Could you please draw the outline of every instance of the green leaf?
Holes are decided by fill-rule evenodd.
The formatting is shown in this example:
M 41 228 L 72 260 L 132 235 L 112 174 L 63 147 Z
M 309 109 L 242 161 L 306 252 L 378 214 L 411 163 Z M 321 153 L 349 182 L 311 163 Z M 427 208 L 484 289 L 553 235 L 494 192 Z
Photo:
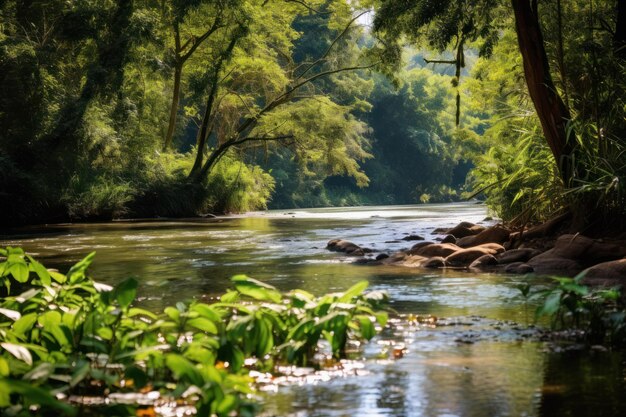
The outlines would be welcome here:
M 33 362 L 32 356 L 29 350 L 24 347 L 25 346 L 11 343 L 5 342 L 0 344 L 1 348 L 2 347 L 18 359 L 22 361 L 31 366 L 32 366 Z
M 51 286 L 51 275 L 43 265 L 35 260 L 28 254 L 27 257 L 30 261 L 30 266 L 31 270 L 37 274 L 40 279 L 42 284 L 46 286 Z
M 11 274 L 17 282 L 23 283 L 27 282 L 29 277 L 29 269 L 25 262 L 17 262 L 12 264 L 9 270 Z
M 30 371 L 23 376 L 23 380 L 38 381 L 44 381 L 48 379 L 53 373 L 55 369 L 54 365 L 50 363 L 46 362 L 42 362 Z
M 114 288 L 115 297 L 119 304 L 121 308 L 126 309 L 134 300 L 136 296 L 137 288 L 138 284 L 137 280 L 133 278 L 129 278 L 118 285 Z
M 188 382 L 199 387 L 202 387 L 204 382 L 202 376 L 197 368 L 188 360 L 182 356 L 172 353 L 165 355 L 165 361 L 166 365 L 175 376 L 177 378 Z
M 214 322 L 210 320 L 203 317 L 195 317 L 197 318 L 189 319 L 187 322 L 188 325 L 202 331 L 212 334 L 218 334 L 218 329 Z
M 354 297 L 362 295 L 365 290 L 369 285 L 368 281 L 363 280 L 357 283 L 351 287 L 345 292 L 343 294 L 337 301 L 346 303 L 350 301 Z
M 275 287 L 254 279 L 248 277 L 244 275 L 238 275 L 231 278 L 235 285 L 236 290 L 242 294 L 260 301 L 270 301 L 276 303 L 280 303 L 282 299 L 281 293 L 277 291 Z
M 39 316 L 37 320 L 42 327 L 47 330 L 57 326 L 62 322 L 62 317 L 61 313 L 55 310 L 51 310 L 44 313 Z
M 19 335 L 25 335 L 31 331 L 33 326 L 37 320 L 37 313 L 30 313 L 23 316 L 14 323 L 13 324 L 12 328 L 15 333 Z
M 91 252 L 87 256 L 70 268 L 67 274 L 67 279 L 68 277 L 70 283 L 75 283 L 85 278 L 86 276 L 86 271 L 92 262 L 95 256 L 95 252 Z
M 48 392 L 38 387 L 36 387 L 26 382 L 12 380 L 8 385 L 10 392 L 21 394 L 24 398 L 27 406 L 30 405 L 39 405 L 43 409 L 55 409 L 73 417 L 76 413 L 76 409 L 65 403 L 56 399 Z
M 10 369 L 9 364 L 7 360 L 1 357 L 0 358 L 0 377 L 8 377 L 10 373 Z
M 369 340 L 375 336 L 376 332 L 373 324 L 369 316 L 357 316 L 356 318 L 358 321 L 361 335 L 364 339 Z
M 232 394 L 227 394 L 222 400 L 218 402 L 216 409 L 218 416 L 224 416 L 229 415 L 229 413 L 237 408 L 238 402 L 238 397 Z

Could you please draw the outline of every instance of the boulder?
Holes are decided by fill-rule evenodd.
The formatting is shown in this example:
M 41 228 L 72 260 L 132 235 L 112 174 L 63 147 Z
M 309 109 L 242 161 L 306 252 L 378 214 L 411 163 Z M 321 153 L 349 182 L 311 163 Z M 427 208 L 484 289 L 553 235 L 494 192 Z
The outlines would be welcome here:
M 583 271 L 582 283 L 588 285 L 596 285 L 609 286 L 622 285 L 626 283 L 626 259 L 621 259 L 619 260 L 605 262 L 595 265 Z
M 496 243 L 487 243 L 476 246 L 476 248 L 483 248 L 492 251 L 492 254 L 499 254 L 505 252 L 505 248 L 501 245 Z
M 385 253 L 381 253 L 374 258 L 378 261 L 388 258 L 389 258 L 389 255 Z
M 481 256 L 472 262 L 469 267 L 473 269 L 483 269 L 487 267 L 497 265 L 498 261 L 497 261 L 496 257 L 490 254 L 486 254 L 482 256 Z
M 420 254 L 419 252 L 421 248 L 435 244 L 432 242 L 421 242 L 412 246 L 410 250 L 407 251 L 408 254 Z
M 497 258 L 499 264 L 507 264 L 517 262 L 526 262 L 533 257 L 542 253 L 536 249 L 526 248 L 521 249 L 515 249 L 509 250 L 498 255 Z
M 441 243 L 449 243 L 456 244 L 457 239 L 452 235 L 448 234 L 441 240 Z
M 591 239 L 581 235 L 575 235 L 567 234 L 559 237 L 555 243 L 554 248 L 532 258 L 528 264 L 532 264 L 547 259 L 552 259 L 556 258 L 563 259 L 574 260 L 580 265 L 581 269 L 592 266 L 599 263 L 616 260 L 626 256 L 626 247 L 613 243 L 609 243 L 598 240 Z
M 544 256 L 547 252 L 529 260 L 527 264 L 532 267 L 535 273 L 540 274 L 557 274 L 561 275 L 574 276 L 584 269 L 580 263 L 575 260 L 551 256 Z
M 534 271 L 533 267 L 523 262 L 512 262 L 514 263 L 509 263 L 504 270 L 505 272 L 519 274 L 530 273 Z
M 476 235 L 485 230 L 484 226 L 480 226 L 469 222 L 461 222 L 461 223 L 445 232 L 446 233 L 453 236 L 458 239 L 464 237 Z
M 502 226 L 494 226 L 484 230 L 476 235 L 472 236 L 467 236 L 463 238 L 457 240 L 457 245 L 463 248 L 466 248 L 476 246 L 487 243 L 496 243 L 501 244 L 507 241 L 509 237 L 510 232 Z
M 413 252 L 413 254 L 419 255 L 427 257 L 432 257 L 437 256 L 446 257 L 455 252 L 462 249 L 454 244 L 446 243 L 442 243 L 440 244 L 433 244 L 422 247 Z
M 424 268 L 441 268 L 446 266 L 444 257 L 439 256 L 435 256 L 437 257 L 432 257 L 423 262 L 421 266 Z
M 463 249 L 459 250 L 445 258 L 446 264 L 452 266 L 467 266 L 471 264 L 476 260 L 481 257 L 485 255 L 494 255 L 496 252 L 492 249 L 480 247 L 472 247 L 474 248 Z
M 354 256 L 362 256 L 365 254 L 365 250 L 359 246 L 351 242 L 345 240 L 339 239 L 332 239 L 327 244 L 327 249 L 333 251 L 346 253 L 347 255 Z
M 402 266 L 411 267 L 421 267 L 429 258 L 417 255 L 409 255 L 404 258 L 401 264 Z
M 424 237 L 417 235 L 412 234 L 414 235 L 409 235 L 402 238 L 402 240 L 407 241 L 411 241 L 422 240 L 426 239 Z

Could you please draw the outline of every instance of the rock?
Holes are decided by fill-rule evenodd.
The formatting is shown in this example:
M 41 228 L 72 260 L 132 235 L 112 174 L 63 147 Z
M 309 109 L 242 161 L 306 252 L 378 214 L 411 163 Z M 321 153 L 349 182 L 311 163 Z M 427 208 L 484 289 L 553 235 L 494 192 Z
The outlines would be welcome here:
M 509 250 L 498 255 L 497 258 L 499 264 L 507 264 L 517 262 L 526 262 L 533 257 L 542 253 L 536 249 L 526 248 L 521 249 L 515 249 Z
M 472 248 L 464 249 L 457 251 L 445 258 L 446 264 L 452 266 L 467 266 L 471 264 L 476 260 L 481 257 L 485 255 L 493 255 L 496 253 L 493 249 L 478 247 L 474 247 Z
M 486 243 L 496 243 L 501 244 L 507 241 L 509 237 L 510 232 L 503 227 L 498 225 L 486 229 L 474 236 L 468 236 L 457 240 L 457 245 L 463 248 L 466 248 L 480 245 Z
M 604 262 L 591 267 L 583 271 L 582 283 L 588 285 L 595 285 L 608 286 L 623 285 L 626 281 L 626 258 L 614 261 Z
M 480 248 L 489 249 L 487 250 L 493 251 L 493 254 L 499 254 L 505 252 L 505 250 L 504 246 L 496 243 L 487 243 L 479 245 L 475 247 Z
M 420 240 L 424 240 L 424 237 L 417 235 L 409 235 L 404 237 L 403 236 L 402 240 L 407 241 L 413 241 Z
M 399 251 L 401 252 L 396 252 L 392 254 L 388 257 L 381 261 L 385 264 L 393 264 L 401 262 L 408 257 L 407 253 L 403 252 Z
M 461 222 L 460 224 L 446 231 L 446 233 L 453 236 L 458 239 L 464 237 L 476 235 L 485 230 L 486 229 L 482 226 L 467 222 Z
M 377 255 L 375 259 L 378 261 L 388 258 L 389 258 L 389 255 L 385 253 L 380 253 L 382 254 Z
M 496 257 L 490 254 L 486 254 L 482 256 L 481 256 L 472 262 L 469 267 L 473 269 L 482 269 L 486 267 L 491 266 L 497 265 L 498 261 L 497 261 Z
M 432 242 L 421 242 L 412 246 L 411 249 L 406 252 L 409 254 L 416 254 L 421 255 L 421 253 L 419 253 L 421 248 L 435 244 Z
M 441 241 L 441 243 L 449 243 L 456 244 L 457 239 L 454 236 L 449 234 L 450 235 L 446 235 Z
M 557 274 L 571 276 L 578 274 L 583 268 L 580 263 L 572 259 L 569 259 L 557 257 L 545 256 L 547 252 L 529 260 L 527 264 L 532 267 L 535 273 L 540 274 Z
M 345 240 L 339 239 L 332 239 L 327 244 L 327 249 L 333 251 L 346 253 L 347 255 L 354 256 L 362 256 L 365 254 L 365 250 L 357 245 L 351 242 Z
M 433 234 L 440 234 L 445 233 L 450 229 L 446 228 L 436 228 L 430 233 Z
M 439 256 L 435 256 L 437 257 L 432 257 L 423 262 L 421 266 L 424 268 L 441 268 L 446 266 L 444 257 Z
M 488 216 L 484 218 L 483 221 L 493 221 L 493 217 L 492 216 Z
M 402 266 L 411 267 L 420 267 L 429 259 L 427 258 L 422 256 L 416 255 L 408 255 L 402 262 Z
M 446 257 L 455 252 L 462 249 L 454 244 L 446 243 L 442 243 L 440 244 L 435 244 L 427 245 L 416 250 L 411 253 L 427 257 L 432 257 L 437 256 Z
M 557 258 L 573 260 L 577 262 L 583 269 L 599 263 L 616 260 L 626 256 L 626 248 L 616 244 L 603 242 L 598 240 L 591 239 L 581 235 L 575 235 L 567 234 L 559 237 L 556 242 L 554 248 L 534 257 L 529 263 L 536 262 L 545 259 L 550 259 Z

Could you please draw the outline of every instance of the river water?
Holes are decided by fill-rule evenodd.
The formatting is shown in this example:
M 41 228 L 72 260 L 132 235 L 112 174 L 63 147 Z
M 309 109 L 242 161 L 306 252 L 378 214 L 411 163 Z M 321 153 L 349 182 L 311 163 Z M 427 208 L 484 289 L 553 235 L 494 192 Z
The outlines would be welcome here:
M 274 386 L 263 396 L 264 415 L 304 417 L 383 416 L 395 417 L 512 416 L 625 416 L 626 412 L 626 367 L 624 356 L 599 350 L 553 350 L 521 329 L 531 322 L 534 305 L 526 305 L 515 285 L 530 279 L 539 287 L 547 285 L 545 279 L 493 274 L 476 274 L 458 270 L 428 271 L 400 267 L 355 265 L 350 258 L 325 250 L 327 240 L 339 237 L 373 249 L 373 256 L 412 246 L 402 238 L 415 233 L 433 241 L 432 229 L 453 226 L 461 221 L 482 222 L 487 215 L 485 206 L 473 203 L 436 205 L 335 208 L 259 212 L 213 219 L 57 225 L 19 229 L 0 236 L 0 246 L 20 246 L 48 266 L 64 270 L 94 249 L 97 254 L 90 273 L 97 281 L 114 284 L 131 275 L 140 279 L 141 304 L 156 310 L 177 301 L 195 298 L 210 300 L 230 287 L 229 277 L 243 273 L 287 291 L 298 287 L 316 294 L 344 290 L 362 279 L 369 280 L 371 289 L 388 291 L 392 307 L 405 317 L 410 314 L 437 316 L 445 326 L 398 325 L 391 334 L 376 340 L 364 350 L 369 360 L 345 366 L 348 371 L 298 380 L 291 384 Z M 402 348 L 403 355 L 385 359 L 379 353 L 387 347 L 394 352 Z

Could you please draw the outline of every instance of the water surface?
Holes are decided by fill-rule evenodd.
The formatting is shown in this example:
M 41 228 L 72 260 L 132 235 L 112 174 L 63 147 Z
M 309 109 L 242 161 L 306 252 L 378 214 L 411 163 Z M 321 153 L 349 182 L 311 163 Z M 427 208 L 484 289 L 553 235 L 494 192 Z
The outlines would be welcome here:
M 352 259 L 325 249 L 327 240 L 340 237 L 373 249 L 375 254 L 411 247 L 412 243 L 401 239 L 414 233 L 433 241 L 437 236 L 430 234 L 435 227 L 452 227 L 460 221 L 482 222 L 487 215 L 485 207 L 474 202 L 439 205 L 393 206 L 272 211 L 212 219 L 147 221 L 57 225 L 22 229 L 0 236 L 2 246 L 21 246 L 49 266 L 64 270 L 93 250 L 98 253 L 90 273 L 97 281 L 114 284 L 131 275 L 140 279 L 141 303 L 154 310 L 176 301 L 197 298 L 208 300 L 228 289 L 231 275 L 244 273 L 285 290 L 301 288 L 317 294 L 342 290 L 366 278 L 373 289 L 388 291 L 397 312 L 452 318 L 451 325 L 432 329 L 422 326 L 397 329 L 386 341 L 405 345 L 404 357 L 392 360 L 368 360 L 354 376 L 331 377 L 277 388 L 264 396 L 266 416 L 322 417 L 357 416 L 421 417 L 484 416 L 626 416 L 625 364 L 623 356 L 604 352 L 549 353 L 544 344 L 526 339 L 510 329 L 521 328 L 532 319 L 532 306 L 526 306 L 515 286 L 529 277 L 470 273 L 456 270 L 432 271 L 386 266 L 363 266 L 351 264 Z M 366 350 L 371 359 L 382 349 L 375 340 Z

